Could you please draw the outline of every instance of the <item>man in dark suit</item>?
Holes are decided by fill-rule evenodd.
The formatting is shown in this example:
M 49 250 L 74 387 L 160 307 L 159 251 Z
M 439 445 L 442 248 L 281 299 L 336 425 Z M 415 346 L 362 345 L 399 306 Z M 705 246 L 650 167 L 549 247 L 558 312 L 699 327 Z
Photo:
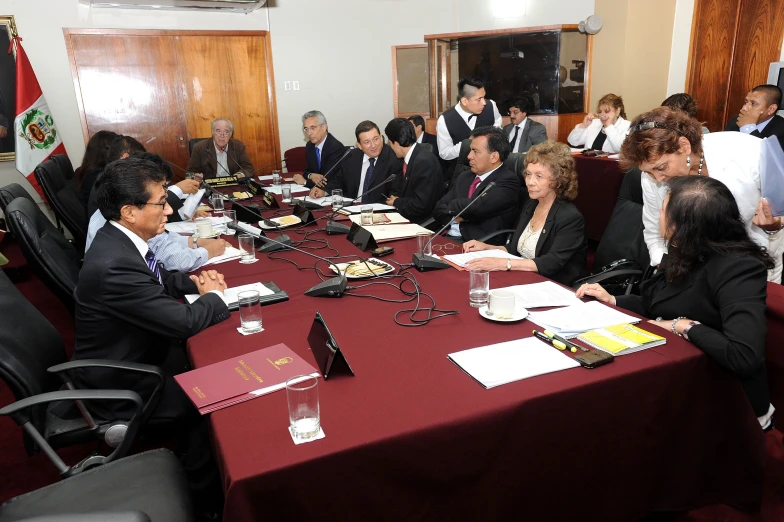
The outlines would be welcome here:
M 323 175 L 328 173 L 343 156 L 346 148 L 328 130 L 328 126 L 325 116 L 319 111 L 309 111 L 302 116 L 303 130 L 308 140 L 305 146 L 307 162 L 305 172 L 293 176 L 295 182 L 310 188 L 318 187 L 322 188 L 327 184 Z
M 403 159 L 402 176 L 391 190 L 393 195 L 386 199 L 386 204 L 394 206 L 402 216 L 414 223 L 421 222 L 431 217 L 433 208 L 443 194 L 443 187 L 440 164 L 436 156 L 430 151 L 416 142 L 417 137 L 412 122 L 403 118 L 395 118 L 389 122 L 385 129 L 385 134 L 389 141 L 389 147 L 399 159 Z
M 393 188 L 382 186 L 367 194 L 364 193 L 393 174 L 400 174 L 402 163 L 385 143 L 377 125 L 371 121 L 363 121 L 356 127 L 355 132 L 358 148 L 351 151 L 345 159 L 329 176 L 323 189 L 316 187 L 311 191 L 311 197 L 320 197 L 331 194 L 332 190 L 341 189 L 344 197 L 352 200 L 364 194 L 360 203 L 384 203 L 387 197 L 383 195 Z
M 479 239 L 495 231 L 514 227 L 519 215 L 518 203 L 520 188 L 520 177 L 502 165 L 509 154 L 510 146 L 501 128 L 491 127 L 479 127 L 472 132 L 471 151 L 468 156 L 470 171 L 466 171 L 459 175 L 449 191 L 436 205 L 433 216 L 441 225 L 445 225 L 469 204 L 483 193 L 490 183 L 494 182 L 495 186 L 454 222 L 448 232 L 447 236 L 460 241 Z
M 232 138 L 233 134 L 233 125 L 229 120 L 222 118 L 212 121 L 212 138 L 203 140 L 194 146 L 187 168 L 187 172 L 202 173 L 207 178 L 235 176 L 240 177 L 253 176 L 254 168 L 247 154 L 245 145 L 238 140 Z
M 770 136 L 777 136 L 780 140 L 784 139 L 784 119 L 776 114 L 782 103 L 782 92 L 780 88 L 774 85 L 765 84 L 756 87 L 746 95 L 739 115 L 730 120 L 724 130 L 729 131 L 739 131 L 762 139 Z
M 435 154 L 438 154 L 437 136 L 433 134 L 427 133 L 425 130 L 425 121 L 423 117 L 419 115 L 415 115 L 408 118 L 414 126 L 416 137 L 416 143 L 423 143 L 431 145 Z
M 546 128 L 542 124 L 532 120 L 527 117 L 529 110 L 529 103 L 527 99 L 522 97 L 513 100 L 509 107 L 509 112 L 511 123 L 503 128 L 504 133 L 511 146 L 511 152 L 516 153 L 525 153 L 534 145 L 541 143 L 547 140 Z

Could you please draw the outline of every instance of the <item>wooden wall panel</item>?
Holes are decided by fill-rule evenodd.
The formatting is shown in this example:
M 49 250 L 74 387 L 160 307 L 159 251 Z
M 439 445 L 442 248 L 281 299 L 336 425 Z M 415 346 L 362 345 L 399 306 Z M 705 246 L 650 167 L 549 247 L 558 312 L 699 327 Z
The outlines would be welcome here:
M 696 0 L 693 19 L 689 69 L 687 76 L 687 90 L 698 102 L 698 119 L 704 122 L 711 131 L 722 130 L 726 122 L 727 105 L 730 73 L 733 66 L 732 58 L 734 46 L 740 0 Z
M 727 112 L 725 121 L 736 115 L 742 106 L 745 95 L 755 86 L 766 83 L 769 64 L 779 60 L 784 34 L 784 0 L 742 0 L 738 24 L 733 63 L 728 92 Z

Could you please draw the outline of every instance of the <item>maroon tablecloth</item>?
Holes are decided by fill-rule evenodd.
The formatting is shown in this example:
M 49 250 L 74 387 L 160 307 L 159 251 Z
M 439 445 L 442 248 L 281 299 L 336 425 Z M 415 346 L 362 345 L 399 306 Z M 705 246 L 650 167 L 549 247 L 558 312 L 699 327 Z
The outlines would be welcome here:
M 616 203 L 624 173 L 620 169 L 618 161 L 614 159 L 588 157 L 580 155 L 574 155 L 578 177 L 578 195 L 574 203 L 584 216 L 585 222 L 585 234 L 587 238 L 599 242 L 607 226 Z
M 288 293 L 291 301 L 263 307 L 264 333 L 240 336 L 238 315 L 190 339 L 189 352 L 196 368 L 281 342 L 309 359 L 306 337 L 316 311 L 321 311 L 357 376 L 320 381 L 321 417 L 326 438 L 298 446 L 289 438 L 285 392 L 274 393 L 209 415 L 226 493 L 225 521 L 278 520 L 428 520 L 635 520 L 651 510 L 688 508 L 714 502 L 749 505 L 759 502 L 764 452 L 762 434 L 739 384 L 690 344 L 666 332 L 667 345 L 616 359 L 615 363 L 593 370 L 577 368 L 486 390 L 446 359 L 447 353 L 531 335 L 532 323 L 500 324 L 487 321 L 468 305 L 468 274 L 451 269 L 415 275 L 423 290 L 436 298 L 439 307 L 457 309 L 461 313 L 415 329 L 394 325 L 394 312 L 412 305 L 387 303 L 348 295 L 340 299 L 305 297 L 302 292 L 319 281 L 312 270 L 297 271 L 292 264 L 263 258 L 255 265 L 219 264 L 231 285 L 272 280 Z M 535 274 L 491 273 L 491 288 L 543 280 Z M 413 240 L 391 242 L 397 252 L 386 259 L 410 263 Z M 402 297 L 396 289 L 378 286 L 355 291 L 395 299 Z M 328 239 L 343 254 L 361 254 L 343 235 Z M 313 260 L 293 251 L 280 255 L 309 267 Z
M 779 412 L 784 412 L 784 294 L 784 287 L 777 283 L 769 282 L 767 286 L 767 325 L 768 329 L 766 340 L 766 361 L 768 372 L 768 378 L 771 395 L 771 401 Z

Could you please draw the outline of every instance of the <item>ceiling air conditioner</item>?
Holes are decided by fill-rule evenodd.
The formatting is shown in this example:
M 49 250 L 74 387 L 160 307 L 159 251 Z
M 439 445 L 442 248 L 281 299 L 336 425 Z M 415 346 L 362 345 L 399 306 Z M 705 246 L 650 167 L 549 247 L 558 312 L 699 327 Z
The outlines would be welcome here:
M 267 0 L 80 0 L 80 3 L 97 8 L 118 8 L 151 9 L 194 10 L 209 11 L 222 11 L 243 13 L 247 14 L 265 5 Z

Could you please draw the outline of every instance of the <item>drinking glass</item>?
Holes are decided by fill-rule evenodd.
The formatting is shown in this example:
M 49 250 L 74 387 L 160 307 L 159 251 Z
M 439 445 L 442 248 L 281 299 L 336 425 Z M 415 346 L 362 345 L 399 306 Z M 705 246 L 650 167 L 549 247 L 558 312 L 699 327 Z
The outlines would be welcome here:
M 432 235 L 432 234 L 428 232 L 420 232 L 416 234 L 417 240 L 417 252 L 424 255 L 432 255 L 432 244 L 428 244 Z
M 222 233 L 233 233 L 233 230 L 230 230 L 227 225 L 230 223 L 236 225 L 237 223 L 236 211 L 232 210 L 225 210 L 223 213 L 224 220 L 215 227 Z
M 282 185 L 281 189 L 282 195 L 282 201 L 285 202 L 290 202 L 291 198 L 291 190 L 292 188 L 290 184 L 284 184 L 286 185 Z
M 281 174 L 280 170 L 276 170 L 272 172 L 272 184 L 275 186 L 281 185 Z
M 340 209 L 343 205 L 343 195 L 342 190 L 336 189 L 331 191 L 332 201 L 332 205 L 333 209 Z
M 470 276 L 469 293 L 470 305 L 475 308 L 480 308 L 488 304 L 489 285 L 489 272 L 486 270 L 470 270 Z
M 262 330 L 262 321 L 260 300 L 260 296 L 258 290 L 251 290 L 238 293 L 238 300 L 241 324 L 242 330 L 247 333 L 253 333 Z
M 218 195 L 214 195 L 210 198 L 211 204 L 212 206 L 215 211 L 223 211 L 224 209 L 224 201 L 222 196 Z
M 256 262 L 256 252 L 254 242 L 254 237 L 248 234 L 241 234 L 238 238 L 238 247 L 242 254 L 240 262 L 242 264 L 250 264 Z
M 365 226 L 366 225 L 373 225 L 373 205 L 365 205 L 361 207 L 361 225 Z
M 305 375 L 290 378 L 286 383 L 287 400 L 291 433 L 294 438 L 300 440 L 307 440 L 317 436 L 320 431 L 320 413 L 318 389 L 318 377 Z

